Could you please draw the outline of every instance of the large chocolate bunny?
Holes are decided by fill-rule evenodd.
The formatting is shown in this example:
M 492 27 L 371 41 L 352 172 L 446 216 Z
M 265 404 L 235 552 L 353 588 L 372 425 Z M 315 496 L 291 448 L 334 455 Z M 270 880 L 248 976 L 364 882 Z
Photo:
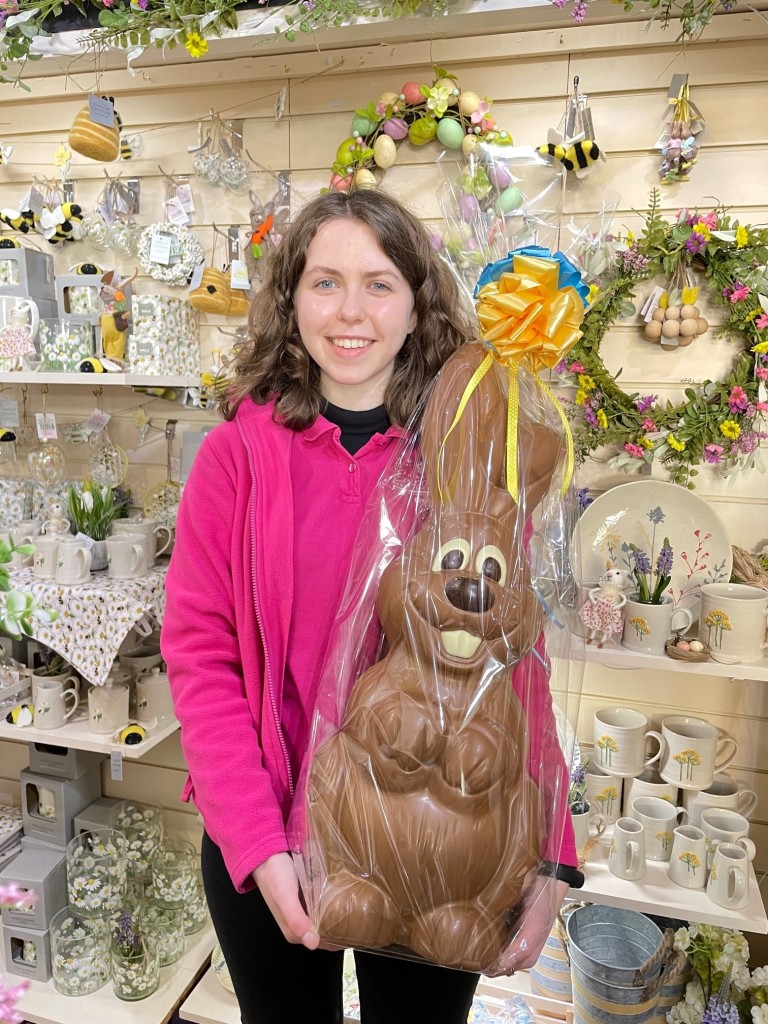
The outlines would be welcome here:
M 451 428 L 464 388 L 488 352 L 476 343 L 464 346 L 446 363 L 424 413 L 421 447 L 432 500 L 432 516 L 380 578 L 376 607 L 389 644 L 387 656 L 364 673 L 354 686 L 339 731 L 316 749 L 307 792 L 307 839 L 326 876 L 319 902 L 319 930 L 325 941 L 361 948 L 391 947 L 448 966 L 474 970 L 489 969 L 507 942 L 524 884 L 537 870 L 544 835 L 538 788 L 527 774 L 527 719 L 510 681 L 510 669 L 531 650 L 541 627 L 540 607 L 531 585 L 523 538 L 526 520 L 548 489 L 561 452 L 556 432 L 530 422 L 521 403 L 517 458 L 520 500 L 516 505 L 505 487 L 506 394 L 495 366 L 479 383 L 452 432 Z

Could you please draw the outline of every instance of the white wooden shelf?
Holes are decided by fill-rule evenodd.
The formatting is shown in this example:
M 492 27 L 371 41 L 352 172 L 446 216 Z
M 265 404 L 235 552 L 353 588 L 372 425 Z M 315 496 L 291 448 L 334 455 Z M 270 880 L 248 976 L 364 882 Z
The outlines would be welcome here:
M 216 937 L 210 924 L 198 933 L 189 937 L 187 951 L 180 961 L 160 970 L 160 986 L 155 993 L 145 999 L 132 1002 L 121 1000 L 114 995 L 111 982 L 88 996 L 68 997 L 56 992 L 52 981 L 44 983 L 32 981 L 17 1007 L 29 1024 L 122 1024 L 165 1024 L 170 1018 L 175 1008 L 191 988 L 213 949 Z M 0 973 L 10 985 L 21 982 L 20 976 L 6 973 L 3 955 L 0 949 Z
M 180 727 L 175 717 L 165 718 L 153 727 L 144 726 L 148 736 L 140 743 L 131 745 L 115 744 L 112 740 L 112 734 L 98 734 L 91 731 L 88 726 L 87 709 L 79 707 L 75 714 L 64 726 L 54 729 L 41 729 L 31 726 L 20 728 L 6 722 L 4 716 L 0 722 L 0 741 L 5 740 L 30 743 L 44 743 L 49 745 L 73 748 L 101 753 L 108 757 L 113 749 L 120 749 L 125 760 L 139 760 L 151 749 L 168 737 Z
M 748 663 L 725 664 L 711 660 L 704 662 L 692 663 L 675 660 L 666 656 L 660 656 L 636 653 L 613 642 L 606 643 L 601 649 L 594 644 L 586 644 L 580 637 L 572 636 L 572 643 L 577 659 L 584 657 L 587 662 L 599 664 L 612 669 L 649 669 L 656 672 L 667 671 L 700 676 L 710 676 L 743 680 L 768 681 L 768 657 L 756 662 Z
M 704 889 L 691 890 L 677 885 L 669 879 L 666 862 L 647 861 L 646 877 L 638 881 L 630 881 L 619 878 L 610 871 L 608 865 L 609 845 L 598 842 L 591 851 L 589 859 L 584 867 L 585 885 L 580 889 L 570 889 L 569 898 L 648 913 L 656 913 L 704 924 L 733 928 L 745 931 L 768 934 L 768 920 L 754 870 L 750 863 L 749 902 L 745 908 L 738 910 L 722 908 L 707 897 Z
M 155 375 L 124 373 L 103 373 L 97 374 L 73 372 L 24 371 L 14 372 L 0 372 L 0 384 L 33 384 L 48 385 L 52 384 L 94 386 L 178 387 L 191 387 L 200 386 L 200 377 L 189 375 L 182 376 L 174 375 Z

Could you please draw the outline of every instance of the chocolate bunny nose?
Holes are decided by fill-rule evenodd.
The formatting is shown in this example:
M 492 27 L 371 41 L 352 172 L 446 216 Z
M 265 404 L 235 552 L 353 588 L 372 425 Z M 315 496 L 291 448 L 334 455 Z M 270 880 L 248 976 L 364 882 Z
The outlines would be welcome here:
M 483 579 L 453 578 L 445 585 L 445 595 L 454 607 L 466 612 L 487 612 L 494 604 L 494 595 Z

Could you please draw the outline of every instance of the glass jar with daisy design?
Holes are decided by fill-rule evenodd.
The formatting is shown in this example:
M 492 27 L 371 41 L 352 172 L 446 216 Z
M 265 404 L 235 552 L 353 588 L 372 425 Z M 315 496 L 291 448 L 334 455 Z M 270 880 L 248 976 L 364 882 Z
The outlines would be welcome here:
M 127 851 L 126 840 L 122 833 L 113 829 L 94 829 L 75 836 L 67 845 L 66 853 L 68 898 L 72 908 L 83 917 L 103 917 L 115 913 L 122 904 L 125 896 L 127 864 L 126 857 Z
M 108 982 L 111 973 L 110 928 L 107 918 L 90 918 L 78 913 L 73 907 L 66 907 L 51 918 L 50 933 L 53 984 L 57 992 L 67 996 L 81 996 L 96 991 Z
M 115 805 L 110 812 L 110 825 L 124 834 L 126 842 L 126 858 L 128 874 L 132 876 L 149 876 L 152 872 L 152 865 L 155 852 L 162 844 L 164 829 L 163 811 L 160 805 L 143 803 L 127 800 Z

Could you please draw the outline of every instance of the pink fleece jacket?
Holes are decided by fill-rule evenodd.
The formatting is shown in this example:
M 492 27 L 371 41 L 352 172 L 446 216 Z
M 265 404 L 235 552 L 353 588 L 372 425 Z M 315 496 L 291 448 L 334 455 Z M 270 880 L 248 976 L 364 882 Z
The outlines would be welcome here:
M 271 405 L 259 406 L 246 399 L 233 421 L 222 424 L 208 435 L 197 456 L 179 511 L 174 552 L 166 582 L 167 603 L 161 641 L 190 777 L 181 798 L 194 800 L 209 834 L 222 851 L 232 881 L 241 892 L 253 887 L 251 872 L 270 856 L 289 849 L 285 828 L 299 766 L 289 764 L 289 753 L 304 736 L 286 735 L 281 713 L 296 588 L 302 583 L 294 574 L 294 498 L 291 471 L 292 432 L 274 423 Z M 520 692 L 524 678 L 535 696 L 528 710 L 533 748 L 537 734 L 555 743 L 546 671 L 529 655 L 516 670 L 513 683 Z M 536 777 L 535 765 L 547 765 L 552 778 L 538 781 L 564 798 L 564 762 L 558 750 L 531 750 L 531 772 Z M 547 855 L 567 865 L 577 864 L 572 829 L 567 814 L 563 839 L 551 835 Z M 332 528 L 321 539 L 332 561 L 336 532 Z M 339 589 L 346 578 L 347 563 L 338 557 Z

